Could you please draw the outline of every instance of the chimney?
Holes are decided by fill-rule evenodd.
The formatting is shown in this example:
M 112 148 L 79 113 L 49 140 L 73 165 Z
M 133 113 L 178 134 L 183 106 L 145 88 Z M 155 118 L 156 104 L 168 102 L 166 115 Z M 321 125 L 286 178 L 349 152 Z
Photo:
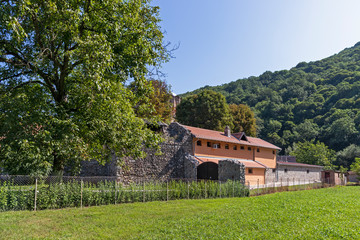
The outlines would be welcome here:
M 231 131 L 228 125 L 227 127 L 226 125 L 225 130 L 224 132 L 225 136 L 230 137 L 231 135 Z

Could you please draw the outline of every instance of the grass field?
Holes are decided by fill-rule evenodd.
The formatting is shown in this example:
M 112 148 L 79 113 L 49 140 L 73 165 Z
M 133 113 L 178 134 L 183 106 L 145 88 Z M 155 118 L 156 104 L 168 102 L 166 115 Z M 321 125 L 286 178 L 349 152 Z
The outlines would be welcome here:
M 53 239 L 360 239 L 360 187 L 336 187 L 332 188 L 292 192 L 284 192 L 248 198 L 238 198 L 195 200 L 181 200 L 165 202 L 155 202 L 112 205 L 79 209 L 46 210 L 37 212 L 21 211 L 0 213 L 0 239 L 36 239 L 40 238 Z

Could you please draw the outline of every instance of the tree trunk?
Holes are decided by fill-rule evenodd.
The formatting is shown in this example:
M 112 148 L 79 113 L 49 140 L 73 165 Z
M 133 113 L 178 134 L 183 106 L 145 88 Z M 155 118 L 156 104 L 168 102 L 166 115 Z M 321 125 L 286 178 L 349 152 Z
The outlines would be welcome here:
M 53 164 L 52 175 L 57 176 L 62 176 L 64 172 L 64 162 L 65 162 L 63 158 L 58 156 L 57 155 L 54 151 L 53 156 L 54 154 L 54 162 Z

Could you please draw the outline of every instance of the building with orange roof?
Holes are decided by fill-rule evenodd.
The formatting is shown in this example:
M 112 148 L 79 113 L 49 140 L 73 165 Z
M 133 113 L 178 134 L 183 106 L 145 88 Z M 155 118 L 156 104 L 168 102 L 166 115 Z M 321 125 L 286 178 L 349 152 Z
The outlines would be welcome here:
M 117 163 L 117 158 L 103 166 L 96 161 L 82 162 L 81 175 L 86 176 L 117 176 L 120 182 L 134 182 L 149 179 L 161 180 L 172 179 L 204 179 L 224 181 L 229 179 L 240 181 L 252 186 L 276 183 L 280 185 L 287 182 L 298 183 L 321 181 L 321 174 L 322 166 L 297 163 L 295 158 L 287 157 L 276 158 L 280 148 L 262 139 L 248 136 L 244 133 L 232 133 L 228 127 L 222 132 L 182 125 L 174 121 L 169 125 L 161 125 L 158 130 L 165 140 L 160 146 L 162 154 L 160 155 L 152 149 L 145 149 L 147 156 L 143 158 L 122 158 L 124 168 Z
M 197 174 L 198 178 L 213 179 L 218 179 L 217 171 L 216 168 L 220 161 L 228 159 L 233 159 L 244 165 L 245 169 L 245 182 L 253 185 L 258 183 L 261 184 L 265 184 L 266 169 L 276 169 L 276 153 L 280 148 L 266 141 L 259 138 L 249 137 L 243 132 L 231 134 L 230 128 L 226 127 L 224 132 L 222 132 L 182 125 L 193 135 L 193 154 L 199 163 Z

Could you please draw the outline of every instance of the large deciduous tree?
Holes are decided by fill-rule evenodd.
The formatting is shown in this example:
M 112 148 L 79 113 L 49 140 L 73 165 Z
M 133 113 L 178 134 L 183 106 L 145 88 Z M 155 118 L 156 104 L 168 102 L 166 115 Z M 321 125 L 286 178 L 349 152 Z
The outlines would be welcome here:
M 356 157 L 360 157 L 360 146 L 353 144 L 349 145 L 349 146 L 338 152 L 337 153 L 337 158 L 336 162 L 340 167 L 340 165 L 344 166 L 348 168 L 354 162 Z
M 141 112 L 141 116 L 150 116 L 154 108 L 151 104 L 147 104 L 146 98 L 151 92 L 151 84 L 145 80 L 149 67 L 157 67 L 163 62 L 168 60 L 168 55 L 163 42 L 163 36 L 159 26 L 158 7 L 151 6 L 148 0 L 133 0 L 93 1 L 89 0 L 69 1 L 51 0 L 47 1 L 37 0 L 19 1 L 3 0 L 0 7 L 0 163 L 7 173 L 42 175 L 53 173 L 61 173 L 66 165 L 78 166 L 79 160 L 96 159 L 103 162 L 114 152 L 119 156 L 143 156 L 142 146 L 156 146 L 159 141 L 159 137 L 146 128 L 144 121 L 135 114 Z M 128 82 L 132 82 L 133 88 L 127 87 Z
M 294 143 L 292 148 L 288 149 L 287 152 L 291 155 L 296 157 L 297 162 L 309 164 L 318 165 L 324 166 L 325 169 L 333 169 L 334 167 L 333 163 L 334 163 L 336 157 L 335 156 L 335 151 L 330 149 L 323 143 L 318 141 L 319 142 L 314 143 L 313 139 L 312 141 L 309 141 Z
M 183 124 L 207 129 L 223 131 L 226 125 L 233 126 L 229 108 L 223 95 L 210 90 L 204 90 L 197 94 L 186 97 L 181 102 L 177 107 L 176 112 L 176 120 Z
M 351 171 L 354 171 L 359 177 L 360 175 L 360 158 L 355 158 L 355 160 L 351 165 Z M 358 180 L 360 181 L 360 179 L 358 176 Z
M 256 135 L 256 119 L 255 119 L 253 111 L 246 105 L 242 104 L 236 105 L 238 104 L 231 104 L 229 105 L 231 116 L 232 114 L 234 129 L 233 127 L 233 132 L 245 132 L 247 135 L 255 137 Z
M 171 87 L 164 81 L 160 80 L 155 80 L 153 79 L 148 82 L 150 82 L 152 87 L 152 91 L 148 94 L 148 97 L 143 100 L 139 106 L 141 106 L 144 104 L 146 108 L 149 105 L 146 103 L 150 102 L 154 108 L 151 112 L 149 111 L 145 111 L 144 117 L 151 115 L 150 116 L 158 117 L 161 121 L 166 122 L 170 122 L 172 117 L 173 109 L 173 104 L 171 100 L 172 100 L 173 95 L 171 91 Z

